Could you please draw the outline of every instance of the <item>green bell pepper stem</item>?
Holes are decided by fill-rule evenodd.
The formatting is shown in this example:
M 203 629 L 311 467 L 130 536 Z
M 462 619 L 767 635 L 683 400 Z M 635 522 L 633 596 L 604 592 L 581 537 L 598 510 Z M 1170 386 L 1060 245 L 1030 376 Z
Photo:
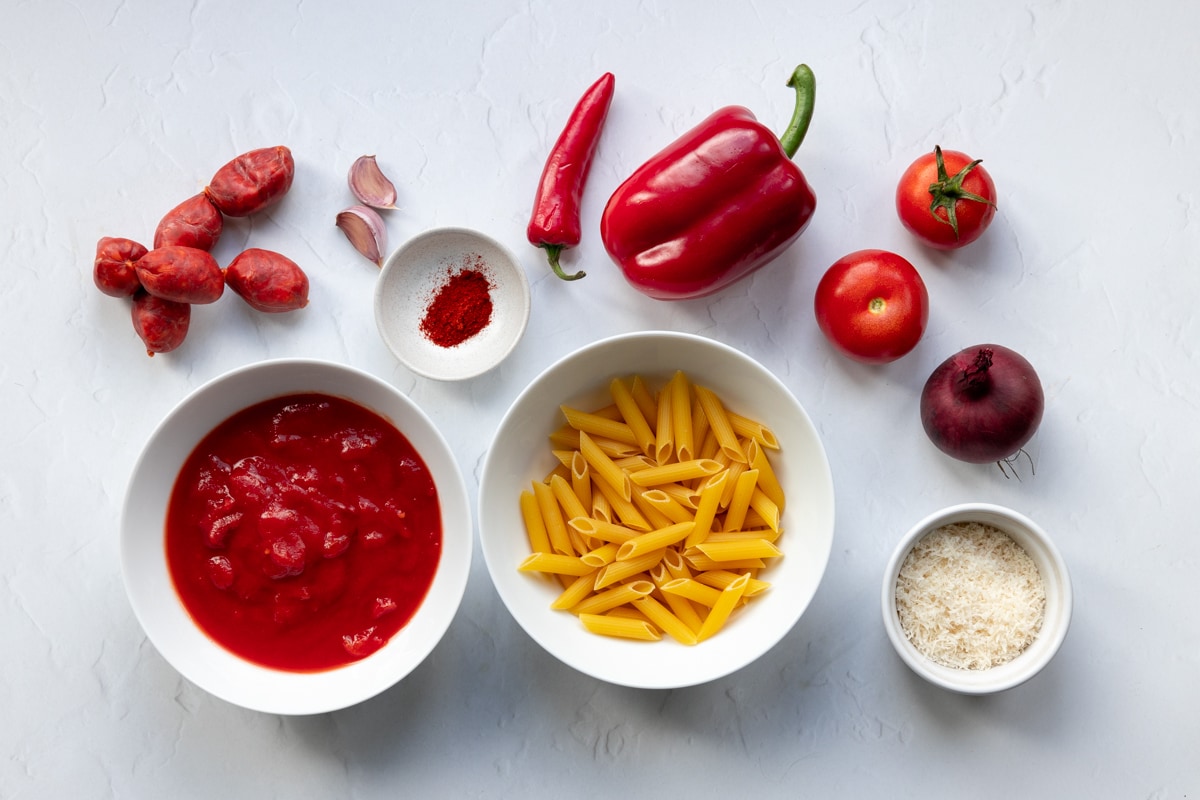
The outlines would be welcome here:
M 805 64 L 798 65 L 786 84 L 796 90 L 796 103 L 792 118 L 787 128 L 780 138 L 781 145 L 789 158 L 794 157 L 806 135 L 813 114 L 815 97 L 815 77 L 811 69 Z

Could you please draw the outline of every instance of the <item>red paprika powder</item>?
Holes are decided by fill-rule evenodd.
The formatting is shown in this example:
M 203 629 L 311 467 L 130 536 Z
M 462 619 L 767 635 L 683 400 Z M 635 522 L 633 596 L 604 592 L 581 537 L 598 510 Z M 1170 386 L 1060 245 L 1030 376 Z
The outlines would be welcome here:
M 430 300 L 420 325 L 421 333 L 433 343 L 447 348 L 456 346 L 476 335 L 490 322 L 493 306 L 490 293 L 493 286 L 482 268 L 486 266 L 481 256 L 473 256 L 466 261 L 461 269 L 448 268 L 446 282 L 439 287 Z

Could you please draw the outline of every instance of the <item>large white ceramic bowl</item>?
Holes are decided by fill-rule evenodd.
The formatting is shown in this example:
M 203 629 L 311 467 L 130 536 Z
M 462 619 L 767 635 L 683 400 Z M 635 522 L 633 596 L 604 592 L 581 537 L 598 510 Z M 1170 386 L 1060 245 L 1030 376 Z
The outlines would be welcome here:
M 531 304 L 529 283 L 523 267 L 512 252 L 490 237 L 468 228 L 436 228 L 415 236 L 390 255 L 382 267 L 374 298 L 374 310 L 378 329 L 386 345 L 401 362 L 413 372 L 432 379 L 451 381 L 475 377 L 495 367 L 515 348 L 527 326 Z M 448 274 L 465 268 L 481 270 L 490 282 L 491 318 L 485 327 L 473 336 L 448 348 L 435 343 L 422 332 L 421 325 L 434 297 L 447 281 Z
M 952 506 L 931 514 L 914 525 L 899 542 L 884 571 L 881 598 L 881 611 L 887 636 L 905 664 L 917 674 L 934 685 L 959 693 L 977 695 L 999 692 L 1021 685 L 1042 670 L 1058 651 L 1068 631 L 1073 609 L 1073 594 L 1067 567 L 1059 551 L 1045 531 L 1029 518 L 1009 508 L 987 503 L 970 503 Z M 1045 586 L 1045 608 L 1042 626 L 1036 638 L 1025 650 L 1009 662 L 986 669 L 974 670 L 953 668 L 938 663 L 925 656 L 907 637 L 900 622 L 895 600 L 896 582 L 905 559 L 915 544 L 927 534 L 943 526 L 963 522 L 979 522 L 1003 531 L 1027 552 L 1037 567 Z
M 740 669 L 766 653 L 791 630 L 815 594 L 831 550 L 834 522 L 834 500 L 831 476 L 824 449 L 810 418 L 785 385 L 759 363 L 732 347 L 699 336 L 668 332 L 645 332 L 617 336 L 588 345 L 550 366 L 521 393 L 504 417 L 483 466 L 479 495 L 480 542 L 489 572 L 501 598 L 520 626 L 541 646 L 569 666 L 605 682 L 639 688 L 677 688 L 712 681 Z M 612 378 L 639 375 L 658 386 L 680 369 L 693 381 L 713 389 L 730 409 L 770 425 L 782 446 L 772 460 L 787 496 L 779 545 L 785 555 L 760 575 L 773 586 L 738 612 L 721 632 L 695 646 L 682 645 L 667 637 L 654 643 L 603 637 L 586 631 L 574 615 L 549 608 L 559 590 L 553 582 L 516 569 L 531 551 L 519 508 L 519 495 L 536 479 L 542 479 L 556 464 L 546 437 L 565 422 L 558 407 L 563 403 L 595 408 L 609 403 L 608 387 Z
M 469 501 L 459 468 L 447 444 L 432 422 L 414 403 L 389 384 L 357 369 L 329 362 L 291 359 L 262 362 L 232 371 L 205 384 L 180 402 L 154 430 L 134 468 L 126 494 L 121 530 L 121 559 L 126 589 L 137 619 L 160 654 L 189 681 L 229 703 L 264 712 L 295 715 L 320 713 L 350 706 L 388 689 L 418 666 L 437 644 L 453 619 L 463 595 L 471 563 L 473 536 Z M 416 614 L 385 646 L 367 658 L 329 671 L 301 673 L 267 669 L 239 657 L 215 643 L 195 624 L 176 593 L 166 562 L 164 529 L 168 500 L 179 469 L 201 439 L 220 423 L 243 408 L 273 397 L 301 392 L 317 392 L 347 398 L 384 416 L 411 442 L 430 470 L 438 492 L 443 528 L 442 554 L 431 586 Z

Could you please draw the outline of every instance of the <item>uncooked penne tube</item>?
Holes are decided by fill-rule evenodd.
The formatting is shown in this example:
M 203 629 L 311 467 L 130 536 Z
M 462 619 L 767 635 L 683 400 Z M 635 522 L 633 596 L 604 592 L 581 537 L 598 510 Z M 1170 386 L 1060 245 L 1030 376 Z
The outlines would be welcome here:
M 707 542 L 697 545 L 697 549 L 702 553 L 715 561 L 739 561 L 749 559 L 755 559 L 776 558 L 782 556 L 782 551 L 773 544 L 765 539 L 760 538 L 741 541 Z
M 723 589 L 746 573 L 741 574 L 726 570 L 709 570 L 695 574 L 695 581 L 719 589 Z M 766 581 L 750 577 L 747 582 L 743 597 L 748 597 L 759 594 L 770 588 L 771 584 Z
M 757 470 L 747 469 L 737 476 L 737 480 L 727 508 L 723 524 L 723 528 L 733 530 L 740 529 L 743 525 L 757 481 L 758 475 Z
M 779 442 L 775 435 L 768 427 L 757 421 L 728 411 L 731 425 L 739 437 L 750 438 L 759 442 L 762 446 L 772 450 L 780 449 Z
M 689 461 L 694 458 L 695 448 L 692 425 L 691 402 L 689 383 L 684 371 L 676 371 L 669 383 L 666 391 L 670 391 L 671 401 L 672 429 L 675 457 L 679 461 Z
M 676 499 L 660 488 L 644 490 L 639 492 L 643 500 L 662 514 L 675 523 L 693 521 L 694 513 L 683 506 Z
M 534 482 L 532 487 L 545 526 L 552 550 L 560 554 L 575 555 L 568 536 L 565 523 L 558 503 L 550 486 L 544 483 Z
M 654 455 L 655 460 L 660 464 L 669 463 L 674 453 L 674 433 L 672 429 L 671 392 L 665 388 L 657 395 L 656 427 L 655 429 L 656 437 Z
M 595 572 L 596 568 L 583 562 L 579 557 L 553 553 L 533 553 L 518 565 L 518 571 L 534 571 L 561 575 L 580 576 Z
M 784 507 L 784 491 L 776 473 L 768 458 L 764 449 L 756 440 L 751 439 L 746 446 L 748 463 L 750 467 L 759 470 L 758 486 L 777 507 L 781 514 Z
M 551 604 L 551 608 L 555 610 L 569 610 L 593 593 L 594 581 L 594 571 L 575 578 L 573 582 L 567 586 Z
M 710 608 L 716 604 L 721 594 L 721 590 L 701 583 L 693 579 L 685 578 L 669 581 L 661 586 L 662 591 L 681 596 Z
M 569 525 L 584 535 L 605 541 L 621 544 L 634 538 L 643 532 L 629 527 L 606 521 L 587 517 L 581 517 L 570 519 Z
M 696 385 L 693 389 L 701 406 L 705 412 L 709 426 L 723 452 L 733 461 L 746 462 L 746 455 L 739 441 L 730 417 L 717 395 L 708 388 Z
M 673 462 L 642 470 L 631 475 L 629 480 L 640 486 L 651 486 L 664 483 L 676 483 L 693 479 L 711 476 L 720 471 L 721 465 L 718 461 L 711 459 L 694 459 L 683 462 Z
M 621 379 L 615 377 L 610 383 L 610 394 L 621 413 L 624 421 L 629 427 L 637 443 L 645 455 L 651 455 L 654 451 L 655 435 L 641 408 L 638 404 L 633 394 Z
M 698 640 L 703 641 L 709 638 L 724 626 L 733 610 L 740 602 L 749 578 L 748 576 L 741 576 L 722 591 L 720 597 L 704 620 L 701 628 L 697 633 Z
M 522 491 L 520 498 L 520 509 L 532 552 L 553 552 L 543 519 L 535 496 L 532 491 Z
M 570 610 L 577 615 L 586 613 L 599 614 L 621 605 L 632 602 L 636 598 L 650 594 L 655 587 L 650 581 L 639 580 L 617 585 L 612 588 L 593 595 L 583 600 Z
M 633 639 L 645 641 L 661 641 L 661 635 L 654 626 L 644 620 L 598 614 L 582 614 L 578 616 L 582 623 L 590 632 L 606 636 Z
M 601 568 L 596 577 L 595 589 L 598 591 L 606 587 L 631 578 L 654 567 L 662 558 L 663 550 L 659 549 L 634 556 L 626 560 L 613 562 Z
M 582 454 L 578 451 L 574 451 L 569 466 L 571 473 L 571 486 L 582 505 L 590 510 L 592 506 L 592 493 L 590 473 L 590 468 Z
M 644 596 L 633 601 L 633 606 L 640 611 L 655 625 L 664 632 L 682 644 L 693 645 L 697 643 L 696 632 L 667 607 L 655 600 L 653 596 Z
M 728 479 L 728 470 L 708 480 L 706 484 L 700 492 L 700 500 L 694 520 L 695 525 L 693 531 L 686 541 L 688 547 L 694 546 L 705 540 L 712 529 L 716 513 Z
M 588 512 L 568 480 L 558 475 L 551 477 L 550 488 L 561 508 L 565 519 L 587 516 Z
M 690 521 L 677 523 L 663 528 L 642 534 L 620 545 L 616 555 L 616 560 L 622 562 L 630 560 L 652 551 L 657 551 L 684 540 L 692 530 L 694 523 Z
M 586 432 L 580 431 L 580 451 L 601 483 L 607 484 L 619 496 L 627 501 L 631 499 L 632 491 L 632 486 L 629 475 L 619 468 L 610 457 L 603 453 Z
M 570 427 L 593 436 L 609 439 L 626 444 L 638 446 L 639 444 L 630 426 L 625 422 L 586 412 L 563 404 L 560 408 Z

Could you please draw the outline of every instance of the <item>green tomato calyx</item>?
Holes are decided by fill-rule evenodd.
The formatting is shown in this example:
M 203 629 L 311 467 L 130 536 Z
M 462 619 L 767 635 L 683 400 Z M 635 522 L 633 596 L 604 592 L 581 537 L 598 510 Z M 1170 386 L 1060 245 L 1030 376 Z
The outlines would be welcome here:
M 939 221 L 952 227 L 956 239 L 960 238 L 956 210 L 957 203 L 961 200 L 983 203 L 987 205 L 995 205 L 991 200 L 963 189 L 963 183 L 969 173 L 981 163 L 982 159 L 976 159 L 968 164 L 952 177 L 948 176 L 940 146 L 935 146 L 935 155 L 938 180 L 929 186 L 929 192 L 932 197 L 930 212 Z M 938 208 L 945 208 L 947 217 L 944 219 L 936 213 Z

